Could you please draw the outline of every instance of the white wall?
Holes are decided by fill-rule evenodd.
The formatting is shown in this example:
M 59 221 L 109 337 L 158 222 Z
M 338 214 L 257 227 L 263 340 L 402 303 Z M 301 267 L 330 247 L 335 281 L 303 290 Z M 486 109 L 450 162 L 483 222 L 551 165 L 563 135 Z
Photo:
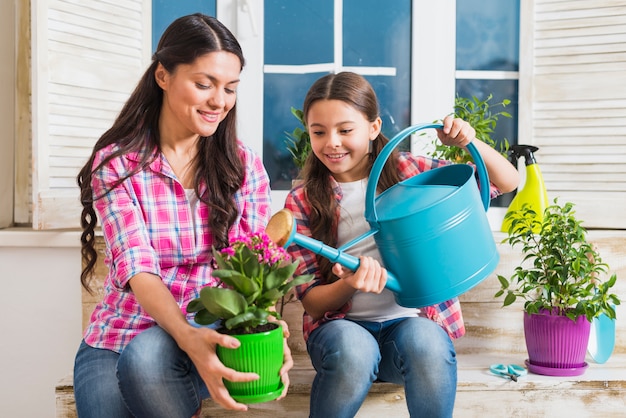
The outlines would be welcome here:
M 25 230 L 1 230 L 0 235 L 0 354 L 0 415 L 4 417 L 21 418 L 55 418 L 55 387 L 58 380 L 72 371 L 74 355 L 81 338 L 80 254 L 78 232 L 36 232 Z

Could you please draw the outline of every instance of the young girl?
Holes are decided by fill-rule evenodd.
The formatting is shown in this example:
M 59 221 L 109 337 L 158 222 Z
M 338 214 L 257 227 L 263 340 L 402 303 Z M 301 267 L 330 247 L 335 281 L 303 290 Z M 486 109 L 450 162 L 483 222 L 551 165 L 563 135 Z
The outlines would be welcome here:
M 94 226 L 100 221 L 106 245 L 105 262 L 108 268 L 102 300 L 95 308 L 75 359 L 74 380 L 77 413 L 81 417 L 148 417 L 187 418 L 200 415 L 202 399 L 210 396 L 226 409 L 246 410 L 247 406 L 229 396 L 222 380 L 249 381 L 259 378 L 255 373 L 241 373 L 225 367 L 216 356 L 216 345 L 238 348 L 238 340 L 208 328 L 196 328 L 190 324 L 185 309 L 203 286 L 219 284 L 212 276 L 212 246 L 223 249 L 233 237 L 264 230 L 270 214 L 269 180 L 259 157 L 238 140 L 236 133 L 236 107 L 237 89 L 244 60 L 239 43 L 228 29 L 213 17 L 196 14 L 177 19 L 164 32 L 151 63 L 113 125 L 97 142 L 90 158 L 78 176 L 83 206 L 83 255 L 86 266 L 81 278 L 86 288 L 97 257 L 94 245 Z M 287 349 L 281 375 L 286 389 L 289 385 L 287 372 L 293 363 Z
M 350 253 L 360 257 L 360 266 L 355 273 L 294 244 L 289 248 L 293 256 L 303 258 L 302 272 L 315 274 L 315 280 L 298 288 L 297 292 L 305 310 L 303 327 L 308 351 L 317 373 L 313 385 L 310 403 L 310 417 L 354 417 L 376 379 L 404 385 L 408 409 L 411 416 L 452 417 L 456 391 L 456 356 L 452 340 L 465 334 L 458 298 L 422 309 L 408 308 L 397 305 L 392 292 L 384 288 L 387 274 L 372 236 L 351 248 Z M 366 183 L 373 163 L 388 140 L 382 133 L 377 98 L 370 84 L 361 76 L 348 72 L 324 76 L 312 85 L 306 96 L 303 109 L 313 151 L 303 169 L 303 184 L 290 191 L 285 206 L 295 214 L 298 233 L 314 237 L 336 248 L 370 230 L 364 215 Z M 437 134 L 444 145 L 463 147 L 473 141 L 483 158 L 492 183 L 491 197 L 516 189 L 518 182 L 518 171 L 495 150 L 475 138 L 475 131 L 467 122 L 448 116 Z M 409 176 L 450 163 L 407 153 L 393 152 L 379 180 L 379 193 Z M 450 262 L 454 263 L 454 254 L 450 254 Z

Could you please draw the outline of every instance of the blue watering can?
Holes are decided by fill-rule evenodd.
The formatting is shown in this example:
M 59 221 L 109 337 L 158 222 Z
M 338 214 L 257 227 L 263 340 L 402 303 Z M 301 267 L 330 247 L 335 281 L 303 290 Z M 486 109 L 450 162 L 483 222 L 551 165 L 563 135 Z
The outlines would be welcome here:
M 397 303 L 406 307 L 417 308 L 438 304 L 468 291 L 491 274 L 499 262 L 499 256 L 486 215 L 490 200 L 490 184 L 484 162 L 474 144 L 470 143 L 467 148 L 474 160 L 480 184 L 480 193 L 477 186 L 472 166 L 465 164 L 446 165 L 424 172 L 400 182 L 376 196 L 376 188 L 384 165 L 396 146 L 408 136 L 423 129 L 442 128 L 442 124 L 422 124 L 408 127 L 392 138 L 374 162 L 367 185 L 365 203 L 365 216 L 371 230 L 336 249 L 312 238 L 297 233 L 293 215 L 285 209 L 275 213 L 265 231 L 273 241 L 284 247 L 294 243 L 353 270 L 358 268 L 360 260 L 345 251 L 364 239 L 373 235 L 388 273 L 386 288 L 394 292 Z

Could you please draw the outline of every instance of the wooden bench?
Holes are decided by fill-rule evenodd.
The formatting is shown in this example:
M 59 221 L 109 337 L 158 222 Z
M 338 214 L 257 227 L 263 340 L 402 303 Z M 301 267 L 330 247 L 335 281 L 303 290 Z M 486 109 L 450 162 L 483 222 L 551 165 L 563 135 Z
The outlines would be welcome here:
M 489 364 L 500 363 L 524 364 L 526 353 L 523 332 L 521 303 L 505 308 L 493 296 L 499 287 L 495 274 L 508 275 L 521 259 L 519 252 L 504 244 L 499 244 L 501 261 L 493 275 L 461 297 L 467 332 L 466 336 L 456 341 L 458 368 L 457 398 L 455 404 L 455 418 L 478 417 L 619 417 L 626 416 L 626 300 L 618 308 L 616 346 L 612 357 L 604 364 L 596 364 L 588 357 L 589 367 L 581 377 L 553 377 L 530 374 L 514 382 L 489 374 Z M 289 343 L 294 356 L 295 365 L 290 374 L 291 383 L 288 396 L 280 401 L 251 405 L 247 413 L 228 412 L 209 400 L 203 403 L 203 417 L 307 417 L 311 383 L 315 373 L 307 356 L 301 332 L 301 306 L 299 302 L 290 302 L 285 307 L 285 316 L 290 325 L 291 335 Z M 357 417 L 408 417 L 402 386 L 386 383 L 375 383 Z M 590 237 L 597 245 L 604 260 L 619 277 L 615 293 L 626 297 L 626 237 L 619 231 L 590 231 Z M 76 417 L 71 374 L 60 381 L 56 388 L 57 417 Z M 97 297 L 91 298 L 86 293 L 84 313 L 89 314 Z M 496 232 L 496 243 L 505 237 Z

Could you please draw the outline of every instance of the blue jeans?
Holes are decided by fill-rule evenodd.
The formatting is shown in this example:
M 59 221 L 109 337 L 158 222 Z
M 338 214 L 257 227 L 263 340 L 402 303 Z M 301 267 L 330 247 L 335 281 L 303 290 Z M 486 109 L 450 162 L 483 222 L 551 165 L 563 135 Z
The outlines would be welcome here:
M 345 320 L 341 319 L 329 321 L 312 332 L 306 346 L 317 373 L 313 383 L 310 404 L 310 417 L 335 418 L 354 417 L 362 404 L 373 382 L 377 379 L 404 385 L 407 406 L 411 417 L 452 417 L 456 392 L 457 373 L 455 349 L 447 333 L 437 324 L 426 318 L 415 317 L 398 319 L 381 323 Z
M 160 327 L 155 326 L 139 334 L 125 347 L 121 354 L 108 350 L 93 348 L 82 342 L 76 355 L 74 371 L 74 389 L 78 417 L 83 418 L 93 417 L 120 418 L 130 417 L 169 418 L 189 418 L 199 409 L 203 398 L 209 397 L 208 391 L 191 360 L 178 346 L 173 338 Z

